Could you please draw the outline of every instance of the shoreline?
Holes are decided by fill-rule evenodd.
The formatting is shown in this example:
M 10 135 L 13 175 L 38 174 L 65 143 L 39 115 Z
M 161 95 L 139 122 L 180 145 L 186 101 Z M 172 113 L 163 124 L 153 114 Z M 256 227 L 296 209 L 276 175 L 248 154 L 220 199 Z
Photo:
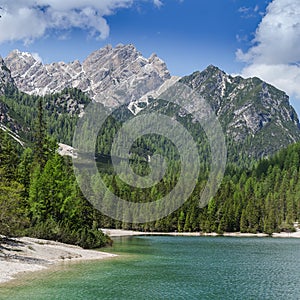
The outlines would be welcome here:
M 66 244 L 58 242 L 40 239 L 25 237 L 20 238 L 13 238 L 2 244 L 0 255 L 0 285 L 4 284 L 16 279 L 19 275 L 48 269 L 52 266 L 56 266 L 64 262 L 73 262 L 95 260 L 106 259 L 116 257 L 116 254 L 84 249 L 78 246 Z
M 146 232 L 130 230 L 116 229 L 101 229 L 104 233 L 108 235 L 112 238 L 114 237 L 135 236 L 197 236 L 201 237 L 210 236 L 215 236 L 238 237 L 262 237 L 285 238 L 300 238 L 300 231 L 293 232 L 289 233 L 288 232 L 274 233 L 271 236 L 265 233 L 251 233 L 231 232 L 227 232 L 220 234 L 213 232 L 209 233 L 197 232 Z
M 27 274 L 32 272 L 46 270 L 54 266 L 64 263 L 106 259 L 116 257 L 119 255 L 99 251 L 84 249 L 78 246 L 47 240 L 25 237 L 21 238 L 12 238 L 2 244 L 0 248 L 0 286 L 17 279 L 19 275 Z M 192 236 L 205 237 L 210 236 L 214 237 L 218 236 L 233 237 L 268 237 L 268 234 L 263 233 L 251 234 L 253 233 L 227 232 L 220 234 L 216 233 L 188 232 L 146 232 L 130 230 L 116 229 L 100 229 L 112 238 L 116 237 L 135 236 Z M 285 232 L 277 233 L 273 233 L 270 237 L 278 238 L 300 238 L 300 230 L 290 233 Z

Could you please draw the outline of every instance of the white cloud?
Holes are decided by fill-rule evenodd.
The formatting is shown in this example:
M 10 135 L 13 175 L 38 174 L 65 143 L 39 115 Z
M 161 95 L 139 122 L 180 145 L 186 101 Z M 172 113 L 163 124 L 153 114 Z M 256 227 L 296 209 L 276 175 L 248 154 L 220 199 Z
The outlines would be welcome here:
M 31 53 L 31 54 L 35 60 L 39 62 L 43 62 L 42 58 L 41 57 L 38 53 L 34 52 L 35 53 Z
M 264 80 L 285 91 L 290 95 L 300 99 L 300 69 L 299 65 L 277 64 L 273 65 L 263 64 L 252 64 L 245 68 L 242 75 L 246 77 L 251 77 L 256 76 Z
M 253 18 L 257 17 L 258 14 L 260 14 L 259 10 L 259 6 L 257 5 L 254 7 L 246 7 L 244 6 L 239 8 L 238 11 L 244 19 L 245 18 Z
M 268 5 L 266 13 L 258 27 L 253 41 L 253 45 L 246 53 L 238 49 L 235 56 L 241 61 L 247 62 L 247 66 L 242 70 L 242 75 L 246 77 L 255 76 L 259 77 L 268 82 L 285 91 L 290 95 L 300 99 L 300 9 L 299 0 L 274 0 Z
M 158 7 L 159 8 L 164 4 L 159 0 L 153 0 L 154 5 Z
M 45 35 L 47 30 L 51 29 L 62 30 L 69 30 L 75 27 L 87 30 L 97 38 L 104 39 L 109 36 L 109 26 L 106 21 L 105 17 L 114 13 L 116 9 L 130 7 L 135 2 L 140 0 L 49 0 L 2 0 L 1 4 L 0 35 L 0 42 L 21 40 L 28 43 Z M 163 3 L 159 0 L 152 0 L 155 6 L 160 7 Z

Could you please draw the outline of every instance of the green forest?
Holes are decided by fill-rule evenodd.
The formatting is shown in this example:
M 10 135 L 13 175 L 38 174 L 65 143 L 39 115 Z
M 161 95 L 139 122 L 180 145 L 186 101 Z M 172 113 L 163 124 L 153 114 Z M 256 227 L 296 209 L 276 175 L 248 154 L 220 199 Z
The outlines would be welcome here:
M 165 218 L 154 222 L 143 224 L 127 224 L 112 220 L 104 216 L 102 226 L 149 231 L 176 231 L 181 232 L 186 231 L 221 232 L 242 232 L 253 233 L 262 232 L 270 234 L 274 232 L 287 231 L 295 231 L 294 224 L 300 217 L 300 143 L 295 143 L 281 150 L 269 158 L 252 161 L 252 165 L 248 167 L 243 166 L 241 161 L 237 164 L 229 160 L 222 183 L 217 193 L 204 208 L 199 208 L 199 199 L 203 188 L 206 182 L 209 169 L 209 158 L 201 164 L 201 170 L 198 182 L 193 193 L 183 206 L 172 214 Z M 145 158 L 147 154 L 153 154 L 153 150 L 158 143 L 161 148 L 165 147 L 164 151 L 169 159 L 168 169 L 165 176 L 161 182 L 152 188 L 144 189 L 128 187 L 114 172 L 110 164 L 99 161 L 99 169 L 107 185 L 113 193 L 126 200 L 137 202 L 145 202 L 149 199 L 159 199 L 168 192 L 176 185 L 180 171 L 180 163 L 173 145 L 166 142 L 163 138 L 156 136 L 146 136 L 137 140 L 132 149 L 133 154 L 132 167 L 139 174 L 147 173 L 148 165 Z M 208 144 L 204 143 L 199 149 L 203 155 Z
M 1 209 L 0 226 L 0 234 L 7 236 L 16 236 L 25 235 L 38 238 L 49 239 L 79 245 L 85 248 L 96 248 L 101 247 L 112 241 L 99 230 L 100 215 L 82 195 L 76 183 L 70 158 L 60 156 L 57 152 L 57 144 L 54 138 L 49 136 L 46 132 L 46 123 L 44 122 L 42 102 L 38 100 L 37 119 L 31 147 L 23 148 L 7 133 L 0 129 L 0 205 Z
M 0 131 L 0 234 L 6 236 L 19 236 L 23 235 L 54 240 L 79 245 L 85 248 L 94 248 L 103 246 L 111 242 L 109 238 L 103 234 L 99 228 L 118 228 L 148 231 L 167 231 L 190 232 L 194 231 L 211 232 L 247 232 L 251 233 L 264 232 L 270 234 L 274 232 L 295 230 L 293 223 L 300 219 L 300 142 L 290 145 L 268 158 L 258 159 L 247 156 L 243 150 L 252 141 L 247 141 L 241 146 L 227 138 L 228 156 L 228 163 L 223 181 L 217 193 L 204 208 L 199 208 L 199 197 L 208 177 L 210 158 L 209 147 L 200 125 L 187 118 L 180 120 L 196 140 L 201 161 L 201 173 L 193 193 L 181 208 L 163 219 L 143 224 L 131 224 L 111 219 L 95 209 L 84 197 L 77 184 L 70 157 L 61 157 L 57 152 L 58 142 L 71 143 L 74 130 L 80 109 L 91 101 L 78 90 L 66 89 L 62 93 L 42 98 L 26 95 L 12 90 L 0 99 L 9 108 L 11 113 L 25 129 L 22 136 L 26 141 L 25 148 L 14 140 L 8 132 Z M 159 199 L 176 185 L 180 171 L 180 159 L 175 147 L 171 142 L 159 135 L 150 135 L 139 138 L 132 146 L 132 154 L 131 165 L 135 172 L 141 175 L 147 174 L 149 166 L 147 159 L 148 155 L 161 154 L 169 161 L 167 171 L 163 179 L 156 185 L 150 188 L 133 188 L 125 184 L 114 171 L 111 163 L 110 152 L 113 139 L 123 121 L 129 117 L 128 111 L 121 109 L 107 119 L 99 134 L 96 149 L 97 165 L 103 179 L 109 189 L 123 199 L 135 202 L 146 202 L 150 199 Z M 160 107 L 165 114 L 173 115 L 176 108 L 168 106 L 167 111 L 164 103 Z M 90 190 L 97 189 L 96 185 L 90 186 Z

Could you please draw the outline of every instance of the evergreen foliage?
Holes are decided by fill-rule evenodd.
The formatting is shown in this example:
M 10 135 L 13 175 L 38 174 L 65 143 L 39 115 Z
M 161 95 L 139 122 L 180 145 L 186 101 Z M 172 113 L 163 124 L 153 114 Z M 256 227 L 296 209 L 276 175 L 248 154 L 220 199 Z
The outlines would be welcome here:
M 46 133 L 41 100 L 39 103 L 39 116 L 37 120 L 33 150 L 29 148 L 19 152 L 14 149 L 19 149 L 18 143 L 0 129 L 0 234 L 7 236 L 27 235 L 39 238 L 50 239 L 78 245 L 87 248 L 100 248 L 111 241 L 98 229 L 99 215 L 83 197 L 76 183 L 70 160 L 59 155 L 56 151 L 57 147 L 52 138 L 48 137 Z
M 110 220 L 103 215 L 101 226 L 131 229 L 162 231 L 176 231 L 233 232 L 241 231 L 251 233 L 264 232 L 269 234 L 280 231 L 294 231 L 293 223 L 299 220 L 300 198 L 300 176 L 299 171 L 300 143 L 293 144 L 280 151 L 274 156 L 256 161 L 245 156 L 242 148 L 228 140 L 229 147 L 228 152 L 229 160 L 222 184 L 214 198 L 203 208 L 199 209 L 199 203 L 201 192 L 206 182 L 209 172 L 210 155 L 208 143 L 200 125 L 194 124 L 187 118 L 177 119 L 187 128 L 197 143 L 201 162 L 201 170 L 197 185 L 192 195 L 180 209 L 164 219 L 146 224 L 123 224 L 119 221 Z M 135 188 L 127 185 L 114 173 L 109 156 L 114 136 L 123 123 L 116 114 L 114 118 L 108 118 L 99 134 L 97 146 L 98 155 L 98 167 L 108 187 L 116 195 L 131 202 L 145 202 L 159 199 L 168 193 L 176 184 L 180 175 L 180 159 L 175 146 L 166 139 L 158 135 L 147 135 L 137 139 L 131 148 L 131 165 L 135 172 L 141 176 L 148 174 L 149 168 L 147 157 L 156 154 L 162 154 L 168 162 L 168 169 L 162 181 L 151 188 L 145 189 Z M 160 108 L 164 114 L 171 115 L 177 108 L 174 104 L 166 106 L 162 101 Z
M 36 120 L 41 121 L 40 116 L 41 108 L 43 108 L 43 120 L 46 131 L 50 136 L 55 138 L 59 142 L 71 144 L 75 126 L 81 111 L 91 100 L 83 93 L 79 90 L 71 88 L 65 88 L 62 92 L 51 95 L 47 95 L 42 98 L 38 96 L 34 96 L 23 93 L 16 90 L 11 91 L 5 95 L 0 96 L 0 104 L 3 103 L 8 107 L 10 116 L 22 127 L 22 131 L 20 133 L 23 139 L 29 142 L 33 142 L 35 138 L 33 129 L 36 129 Z
M 259 232 L 273 233 L 279 231 L 294 231 L 293 223 L 300 220 L 300 143 L 294 144 L 280 151 L 274 156 L 256 161 L 247 156 L 244 148 L 252 144 L 250 139 L 240 146 L 227 137 L 228 155 L 228 164 L 222 184 L 215 197 L 211 199 L 206 207 L 199 208 L 200 196 L 209 174 L 211 156 L 207 139 L 200 125 L 187 115 L 182 119 L 177 113 L 179 108 L 164 101 L 157 101 L 153 107 L 146 108 L 145 113 L 149 109 L 174 117 L 185 126 L 196 142 L 201 160 L 201 170 L 195 190 L 181 208 L 163 219 L 143 224 L 131 224 L 115 221 L 95 210 L 82 194 L 76 182 L 70 159 L 58 155 L 55 139 L 70 144 L 80 109 L 89 103 L 89 99 L 78 90 L 66 89 L 61 93 L 43 98 L 28 95 L 12 90 L 5 96 L 0 96 L 0 102 L 5 103 L 14 117 L 29 130 L 23 132 L 29 142 L 27 148 L 23 149 L 8 134 L 0 130 L 0 234 L 11 236 L 22 234 L 76 244 L 89 248 L 102 246 L 110 241 L 98 228 L 104 227 L 156 231 L 193 231 L 216 232 L 237 231 L 254 233 Z M 98 169 L 109 190 L 123 199 L 135 202 L 145 202 L 160 199 L 174 188 L 180 175 L 180 157 L 175 145 L 167 139 L 159 135 L 147 135 L 137 139 L 132 146 L 130 163 L 135 173 L 143 176 L 149 173 L 149 157 L 158 154 L 163 155 L 167 162 L 167 172 L 158 184 L 150 188 L 136 188 L 129 186 L 121 180 L 112 167 L 110 154 L 113 140 L 123 121 L 133 116 L 123 107 L 108 118 L 99 133 L 96 148 Z M 104 200 L 109 206 L 111 200 L 108 192 Z M 86 124 L 86 130 L 88 134 L 94 124 Z M 97 189 L 96 177 L 90 189 Z

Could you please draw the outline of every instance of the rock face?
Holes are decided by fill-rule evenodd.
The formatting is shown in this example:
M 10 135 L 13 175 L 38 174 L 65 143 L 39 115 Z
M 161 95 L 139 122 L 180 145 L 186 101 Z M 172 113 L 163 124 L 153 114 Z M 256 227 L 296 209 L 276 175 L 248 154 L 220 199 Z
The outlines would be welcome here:
M 0 130 L 3 130 L 9 132 L 9 133 L 13 138 L 18 139 L 17 133 L 23 130 L 22 126 L 11 116 L 11 113 L 9 107 L 4 103 L 0 101 Z M 2 96 L 6 94 L 11 90 L 16 89 L 14 82 L 14 80 L 12 79 L 10 70 L 8 69 L 3 60 L 1 56 L 0 59 L 0 96 Z
M 14 82 L 11 76 L 11 72 L 10 71 L 5 64 L 4 61 L 0 55 L 0 95 L 4 95 L 6 90 L 10 87 L 14 87 Z
M 227 136 L 231 138 L 236 142 L 244 143 L 247 138 L 249 142 L 249 145 L 258 156 L 264 156 L 274 152 L 280 148 L 290 143 L 295 142 L 300 140 L 299 120 L 295 111 L 289 103 L 289 97 L 283 92 L 257 78 L 253 78 L 245 79 L 239 76 L 233 77 L 213 66 L 209 66 L 207 69 L 201 72 L 196 72 L 189 76 L 182 78 L 181 81 L 197 91 L 209 102 L 219 119 Z
M 61 91 L 67 87 L 74 87 L 88 93 L 90 97 L 96 101 L 103 103 L 106 107 L 113 107 L 136 100 L 148 92 L 156 89 L 166 80 L 171 77 L 164 62 L 154 54 L 148 59 L 144 58 L 136 49 L 133 45 L 119 45 L 114 48 L 109 45 L 104 48 L 96 51 L 91 54 L 81 64 L 78 60 L 70 63 L 59 62 L 45 65 L 31 54 L 14 50 L 5 59 L 6 66 L 11 70 L 11 74 L 19 90 L 29 94 L 43 95 Z
M 245 79 L 239 76 L 234 77 L 227 74 L 214 66 L 210 66 L 202 72 L 197 72 L 182 78 L 171 77 L 169 72 L 164 62 L 154 54 L 148 59 L 142 56 L 133 45 L 119 45 L 114 48 L 109 45 L 92 53 L 82 62 L 76 61 L 69 63 L 60 62 L 49 64 L 44 64 L 33 55 L 15 50 L 10 53 L 4 60 L 0 59 L 0 95 L 5 93 L 7 87 L 15 85 L 22 91 L 29 94 L 41 95 L 50 94 L 54 97 L 52 109 L 56 111 L 53 107 L 63 107 L 70 115 L 81 115 L 88 100 L 77 101 L 76 94 L 72 93 L 70 88 L 76 88 L 110 109 L 126 103 L 130 114 L 137 114 L 146 108 L 151 109 L 155 100 L 162 92 L 178 80 L 195 90 L 209 102 L 219 119 L 229 142 L 241 145 L 249 157 L 261 157 L 269 155 L 281 148 L 300 139 L 299 121 L 296 112 L 289 103 L 289 97 L 283 92 L 257 78 Z M 53 94 L 66 90 L 58 96 Z M 2 105 L 0 112 L 7 109 Z M 193 106 L 196 110 L 198 106 L 196 102 Z M 8 114 L 2 113 L 2 119 Z M 182 118 L 185 113 L 179 112 Z M 188 109 L 183 102 L 182 107 Z M 6 120 L 6 124 L 10 122 Z

